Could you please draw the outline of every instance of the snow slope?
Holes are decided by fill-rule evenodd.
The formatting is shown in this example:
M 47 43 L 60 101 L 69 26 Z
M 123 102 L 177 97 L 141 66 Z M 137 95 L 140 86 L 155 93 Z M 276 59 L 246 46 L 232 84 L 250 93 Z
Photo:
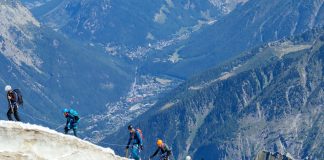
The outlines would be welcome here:
M 81 140 L 72 136 L 62 134 L 44 127 L 35 125 L 20 123 L 18 122 L 0 121 L 0 159 L 3 160 L 9 159 L 24 160 L 70 160 L 74 159 L 83 160 L 119 160 L 126 159 L 115 155 L 114 151 L 109 148 L 103 148 L 90 143 L 86 141 Z

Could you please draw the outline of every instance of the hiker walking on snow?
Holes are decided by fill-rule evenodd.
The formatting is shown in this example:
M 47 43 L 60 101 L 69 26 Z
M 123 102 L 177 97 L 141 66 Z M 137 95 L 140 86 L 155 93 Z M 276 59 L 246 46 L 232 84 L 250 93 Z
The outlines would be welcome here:
M 67 134 L 69 130 L 73 129 L 74 136 L 78 137 L 77 136 L 77 129 L 78 123 L 80 120 L 80 119 L 77 112 L 75 110 L 71 109 L 65 109 L 63 110 L 64 116 L 67 119 L 65 128 L 64 129 L 64 133 Z
M 172 154 L 172 153 L 168 146 L 164 143 L 163 142 L 161 139 L 158 139 L 156 143 L 158 147 L 157 149 L 151 157 L 150 155 L 150 159 L 151 159 L 157 155 L 160 150 L 160 160 L 169 160 Z
M 18 109 L 19 105 L 23 104 L 22 97 L 20 91 L 17 89 L 13 90 L 11 86 L 10 85 L 6 85 L 8 86 L 5 86 L 5 91 L 7 92 L 8 108 L 7 116 L 8 120 L 13 121 L 12 115 L 13 113 L 16 120 L 17 121 L 21 121 L 18 113 Z
M 130 146 L 131 142 L 133 142 L 132 149 L 131 147 L 132 158 L 136 160 L 140 160 L 140 150 L 143 150 L 143 141 L 142 136 L 140 132 L 142 132 L 139 129 L 137 130 L 134 129 L 132 125 L 129 125 L 128 128 L 129 133 L 130 131 L 130 135 L 129 140 L 127 144 L 126 149 L 127 151 L 129 148 L 129 144 Z

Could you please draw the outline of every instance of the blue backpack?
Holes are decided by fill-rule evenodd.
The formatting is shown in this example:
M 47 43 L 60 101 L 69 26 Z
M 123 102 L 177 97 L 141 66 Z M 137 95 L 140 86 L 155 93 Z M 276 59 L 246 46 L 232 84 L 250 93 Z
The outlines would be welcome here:
M 80 119 L 78 115 L 78 112 L 72 109 L 71 108 L 69 112 L 74 118 L 75 122 L 79 122 Z

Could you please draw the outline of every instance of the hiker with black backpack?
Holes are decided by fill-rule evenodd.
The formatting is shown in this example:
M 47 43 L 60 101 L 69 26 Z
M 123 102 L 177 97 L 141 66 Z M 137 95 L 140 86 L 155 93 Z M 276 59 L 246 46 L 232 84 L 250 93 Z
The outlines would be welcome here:
M 19 89 L 14 89 L 14 91 L 10 85 L 6 85 L 8 86 L 5 86 L 5 90 L 7 93 L 8 107 L 9 105 L 7 114 L 8 120 L 13 121 L 12 115 L 13 113 L 16 120 L 17 121 L 21 121 L 19 117 L 18 110 L 19 105 L 23 105 L 23 102 L 22 95 Z

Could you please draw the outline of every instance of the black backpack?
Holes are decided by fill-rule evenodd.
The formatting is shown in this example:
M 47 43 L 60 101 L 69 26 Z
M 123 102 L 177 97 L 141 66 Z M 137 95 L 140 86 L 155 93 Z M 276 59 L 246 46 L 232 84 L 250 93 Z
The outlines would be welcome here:
M 16 93 L 18 98 L 17 99 L 17 104 L 19 105 L 23 105 L 23 99 L 21 91 L 18 89 L 16 89 L 12 90 Z

